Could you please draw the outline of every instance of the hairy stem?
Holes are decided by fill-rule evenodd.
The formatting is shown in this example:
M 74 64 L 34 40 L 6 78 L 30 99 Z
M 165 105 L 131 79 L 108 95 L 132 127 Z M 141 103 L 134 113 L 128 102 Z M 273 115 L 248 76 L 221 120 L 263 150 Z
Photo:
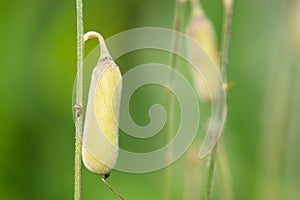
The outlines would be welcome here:
M 229 1 L 223 0 L 225 11 L 223 27 L 222 38 L 221 52 L 220 63 L 220 67 L 222 78 L 224 83 L 227 84 L 228 69 L 229 51 L 231 35 L 232 22 L 233 6 L 233 0 L 227 0 Z M 216 148 L 217 150 L 217 143 L 216 145 L 209 156 L 208 161 L 207 177 L 207 181 L 204 195 L 204 199 L 206 200 L 210 200 L 212 199 L 212 195 L 215 176 L 216 155 L 217 153 Z
M 83 12 L 83 0 L 76 0 L 76 7 L 77 29 L 77 67 L 76 90 L 76 104 L 74 107 L 76 110 L 76 119 L 75 126 L 76 124 L 75 147 L 75 164 L 74 168 L 75 172 L 74 177 L 74 200 L 81 200 L 81 169 L 82 165 L 81 158 L 82 142 L 83 120 L 82 112 L 83 92 L 83 71 L 84 49 L 84 41 Z

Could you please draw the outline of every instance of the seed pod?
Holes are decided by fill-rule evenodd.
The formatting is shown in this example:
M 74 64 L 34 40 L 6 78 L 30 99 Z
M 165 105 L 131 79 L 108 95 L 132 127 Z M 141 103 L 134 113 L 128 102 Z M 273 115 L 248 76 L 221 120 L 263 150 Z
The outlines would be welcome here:
M 100 44 L 100 51 L 101 55 L 97 65 L 93 70 L 90 85 L 86 110 L 83 135 L 83 141 L 82 156 L 84 164 L 88 170 L 94 173 L 108 177 L 117 160 L 118 154 L 118 122 L 121 88 L 121 74 L 119 69 L 110 56 L 103 39 L 97 32 L 90 32 L 85 35 L 85 40 L 86 40 L 92 37 L 98 37 Z
M 187 28 L 187 34 L 199 44 L 206 52 L 217 66 L 219 65 L 219 53 L 217 44 L 215 31 L 212 24 L 205 14 L 201 7 L 200 3 L 196 0 L 192 0 L 192 7 L 193 9 L 191 18 L 189 24 Z M 205 77 L 200 78 L 196 71 L 192 70 L 192 73 L 199 97 L 205 101 L 209 102 L 215 100 L 210 97 L 216 97 L 216 93 L 218 92 L 218 74 L 216 69 L 208 69 L 203 66 L 204 64 L 199 56 L 199 52 L 188 45 L 188 52 L 191 59 L 194 63 L 198 63 L 201 68 L 200 70 L 205 71 Z M 204 80 L 205 79 L 210 81 L 209 91 Z M 210 92 L 212 95 L 210 96 Z
M 296 55 L 300 55 L 300 36 L 299 38 L 300 32 L 300 25 L 299 27 L 300 19 L 300 1 L 293 1 L 295 2 L 291 2 L 289 15 L 287 25 L 288 23 L 287 30 L 288 36 L 288 40 L 291 50 L 292 48 L 295 54 L 296 52 Z
M 226 10 L 229 10 L 233 5 L 233 1 L 235 0 L 223 0 L 223 4 Z

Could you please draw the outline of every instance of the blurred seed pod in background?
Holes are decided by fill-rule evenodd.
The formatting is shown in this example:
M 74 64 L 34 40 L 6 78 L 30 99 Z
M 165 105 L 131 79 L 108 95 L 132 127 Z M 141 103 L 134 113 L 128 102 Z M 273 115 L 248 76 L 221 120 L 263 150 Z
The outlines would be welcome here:
M 227 10 L 231 9 L 229 8 L 232 7 L 233 3 L 233 0 L 223 0 L 223 5 L 224 5 L 226 10 Z
M 300 1 L 291 1 L 290 9 L 290 13 L 288 21 L 289 29 L 291 30 L 288 30 L 290 35 L 290 38 L 289 38 L 291 45 L 294 49 L 296 54 L 300 55 L 300 25 L 299 27 L 300 21 Z
M 197 0 L 191 0 L 192 6 L 192 11 L 191 18 L 187 27 L 187 35 L 196 41 L 206 52 L 210 57 L 217 67 L 219 65 L 219 53 L 218 48 L 215 31 L 213 26 L 211 22 L 207 17 L 200 4 Z M 201 72 L 205 70 L 206 77 L 201 77 L 196 71 L 193 67 L 191 68 L 194 81 L 198 94 L 201 99 L 206 102 L 210 102 L 216 100 L 210 97 L 217 97 L 216 93 L 218 92 L 218 75 L 217 70 L 203 67 L 204 63 L 203 63 L 199 54 L 195 49 L 188 45 L 187 48 L 190 59 L 199 64 Z M 205 80 L 208 80 L 215 84 L 211 84 L 209 90 L 206 84 Z M 209 93 L 213 93 L 212 95 Z

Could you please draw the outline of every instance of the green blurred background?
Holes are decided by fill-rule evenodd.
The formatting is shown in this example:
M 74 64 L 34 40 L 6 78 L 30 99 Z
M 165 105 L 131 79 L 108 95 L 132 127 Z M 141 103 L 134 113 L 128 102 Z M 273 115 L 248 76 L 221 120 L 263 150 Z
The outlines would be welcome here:
M 50 0 L 2 1 L 0 9 L 0 64 L 0 83 L 1 87 L 0 110 L 0 199 L 16 200 L 21 199 L 73 199 L 74 127 L 72 112 L 72 98 L 73 84 L 76 74 L 76 30 L 75 1 L 60 1 Z M 222 152 L 226 170 L 218 169 L 214 199 L 298 199 L 300 195 L 300 168 L 299 149 L 300 143 L 299 128 L 299 92 L 297 88 L 299 84 L 299 35 L 295 34 L 300 22 L 295 13 L 300 13 L 300 8 L 292 10 L 297 1 L 272 0 L 236 0 L 233 19 L 232 42 L 230 51 L 229 80 L 235 82 L 228 95 L 229 110 L 226 129 L 222 139 L 225 145 L 226 152 Z M 85 31 L 98 30 L 106 38 L 128 29 L 149 26 L 172 28 L 174 12 L 174 0 L 168 0 L 97 0 L 85 0 L 84 5 L 84 21 Z M 163 199 L 165 169 L 160 171 L 144 174 L 130 174 L 114 171 L 109 181 L 127 199 Z M 82 199 L 118 199 L 104 185 L 97 176 L 83 169 L 82 186 Z M 181 158 L 173 167 L 174 178 L 172 187 L 173 199 L 193 199 L 185 197 L 190 190 L 188 175 L 189 169 L 185 164 L 185 158 Z M 215 27 L 219 41 L 221 36 L 223 13 L 221 0 L 203 0 L 202 4 Z M 137 111 L 145 108 L 140 98 L 140 103 L 132 107 Z M 125 66 L 134 66 L 129 59 L 119 60 Z M 97 43 L 89 42 L 86 47 L 87 54 Z M 204 179 L 205 175 L 201 172 L 199 178 Z M 191 192 L 200 193 L 197 188 Z

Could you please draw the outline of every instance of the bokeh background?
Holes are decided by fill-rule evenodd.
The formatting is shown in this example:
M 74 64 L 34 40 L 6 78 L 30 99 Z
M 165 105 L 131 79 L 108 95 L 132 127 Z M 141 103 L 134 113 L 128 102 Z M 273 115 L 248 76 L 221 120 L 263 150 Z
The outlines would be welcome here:
M 22 1 L 2 1 L 0 5 L 0 84 L 1 88 L 0 109 L 0 198 L 9 200 L 30 199 L 73 199 L 74 127 L 72 112 L 72 97 L 73 85 L 76 75 L 76 30 L 75 1 L 36 0 Z M 224 147 L 220 155 L 217 176 L 214 192 L 214 199 L 279 199 L 297 200 L 300 195 L 300 166 L 299 151 L 300 145 L 299 106 L 300 64 L 299 60 L 300 44 L 299 18 L 300 9 L 298 0 L 237 0 L 235 3 L 229 67 L 229 80 L 234 82 L 234 86 L 230 89 L 228 96 L 229 109 L 226 129 L 222 139 Z M 102 33 L 106 38 L 126 30 L 139 27 L 154 26 L 169 28 L 173 26 L 174 0 L 125 0 L 85 0 L 84 5 L 84 21 L 85 31 L 96 30 Z M 144 174 L 130 174 L 114 171 L 109 181 L 127 199 L 163 199 L 165 191 L 164 184 L 165 170 Z M 205 177 L 205 171 L 197 167 L 199 163 L 193 149 L 173 165 L 173 184 L 171 188 L 172 199 L 199 199 L 202 188 L 200 183 Z M 97 176 L 83 169 L 82 186 L 82 199 L 118 199 L 104 185 Z M 215 27 L 219 42 L 221 37 L 223 12 L 221 0 L 203 0 L 202 4 Z M 147 107 L 143 103 L 147 96 L 141 90 L 132 107 L 133 112 L 142 115 L 135 118 L 142 123 L 147 122 Z M 121 144 L 129 149 L 139 144 L 121 135 Z M 135 63 L 128 58 L 115 61 L 123 66 L 133 67 Z M 96 41 L 91 41 L 86 46 L 86 54 L 97 45 Z M 123 73 L 129 68 L 120 68 Z M 205 160 L 200 162 L 205 165 Z

